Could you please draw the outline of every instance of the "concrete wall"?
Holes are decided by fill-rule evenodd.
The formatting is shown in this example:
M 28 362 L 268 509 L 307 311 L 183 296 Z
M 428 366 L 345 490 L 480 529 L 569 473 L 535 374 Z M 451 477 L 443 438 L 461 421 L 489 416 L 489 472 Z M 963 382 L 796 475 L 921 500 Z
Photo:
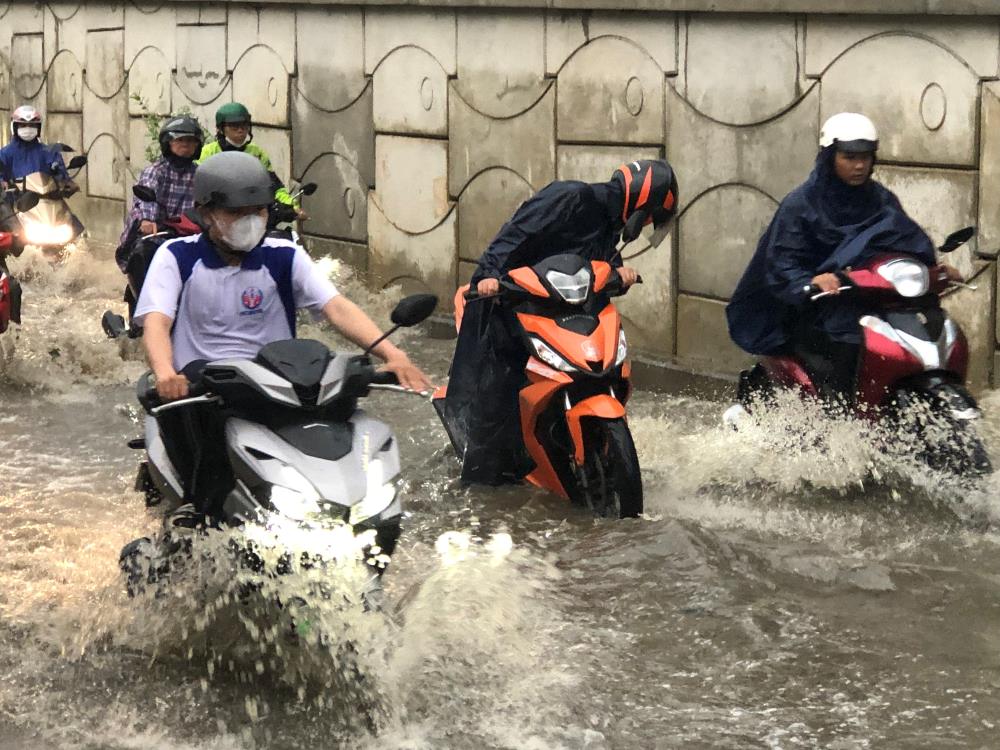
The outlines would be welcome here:
M 60 139 L 91 155 L 78 208 L 95 236 L 116 238 L 132 178 L 145 164 L 144 104 L 156 114 L 189 108 L 208 124 L 217 105 L 235 99 L 246 103 L 256 118 L 255 139 L 267 149 L 282 178 L 317 181 L 322 189 L 305 204 L 313 219 L 302 226 L 315 253 L 332 253 L 367 269 L 373 282 L 431 288 L 448 301 L 494 233 L 518 203 L 552 179 L 605 180 L 623 159 L 666 155 L 680 175 L 683 210 L 670 241 L 653 252 L 640 240 L 625 253 L 648 281 L 621 301 L 634 345 L 697 370 L 733 372 L 747 361 L 726 336 L 723 307 L 776 205 L 811 169 L 821 120 L 839 110 L 869 113 L 883 131 L 878 174 L 937 240 L 962 225 L 978 224 L 981 251 L 1000 249 L 1000 21 L 993 0 L 899 0 L 894 15 L 873 15 L 881 4 L 855 0 L 833 4 L 802 0 L 645 0 L 642 14 L 600 9 L 600 0 L 518 0 L 516 9 L 481 8 L 489 2 L 443 2 L 265 4 L 0 2 L 0 116 L 17 103 L 31 102 L 47 112 L 46 139 Z M 998 332 L 994 266 L 965 249 L 957 262 L 968 273 L 978 273 L 979 291 L 960 291 L 948 302 L 974 339 L 974 378 L 984 384 L 994 371 Z M 709 13 L 750 7 L 769 13 Z

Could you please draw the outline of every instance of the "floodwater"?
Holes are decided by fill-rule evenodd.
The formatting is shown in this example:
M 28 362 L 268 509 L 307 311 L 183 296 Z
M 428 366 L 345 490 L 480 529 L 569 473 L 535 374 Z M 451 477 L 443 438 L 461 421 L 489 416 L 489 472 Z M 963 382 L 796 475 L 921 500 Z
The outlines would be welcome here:
M 0 749 L 461 748 L 996 748 L 1000 742 L 1000 502 L 993 476 L 972 487 L 926 471 L 855 423 L 826 421 L 807 406 L 790 403 L 764 424 L 734 433 L 720 426 L 723 404 L 690 395 L 636 394 L 630 418 L 644 472 L 647 516 L 625 521 L 596 520 L 543 492 L 526 487 L 464 488 L 431 405 L 404 394 L 379 393 L 365 404 L 397 429 L 404 466 L 405 532 L 387 575 L 388 605 L 379 615 L 344 606 L 356 576 L 350 564 L 328 574 L 336 595 L 313 605 L 313 633 L 292 633 L 284 611 L 241 604 L 228 573 L 205 564 L 162 594 L 128 600 L 116 567 L 121 545 L 156 528 L 157 518 L 131 487 L 137 458 L 124 441 L 141 433 L 132 384 L 143 369 L 139 355 L 103 338 L 99 314 L 118 303 L 121 279 L 111 260 L 80 250 L 55 267 L 28 255 L 11 264 L 25 279 L 24 321 L 14 352 L 5 333 L 0 393 Z M 401 341 L 439 381 L 445 374 L 451 345 L 410 331 Z M 368 294 L 336 265 L 330 268 L 344 289 L 383 323 L 398 293 Z M 983 434 L 992 452 L 1000 443 L 1000 397 L 987 393 Z M 268 582 L 287 601 L 316 582 L 304 573 Z

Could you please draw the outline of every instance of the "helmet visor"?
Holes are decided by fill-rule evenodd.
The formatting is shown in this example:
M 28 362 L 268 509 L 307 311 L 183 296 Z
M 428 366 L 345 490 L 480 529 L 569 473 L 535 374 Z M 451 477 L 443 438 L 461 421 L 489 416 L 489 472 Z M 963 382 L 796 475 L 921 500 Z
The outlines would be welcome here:
M 878 142 L 864 139 L 857 139 L 859 140 L 843 141 L 838 140 L 834 143 L 836 150 L 847 153 L 873 153 L 877 150 Z
M 654 225 L 654 229 L 650 236 L 649 242 L 652 247 L 659 247 L 669 234 L 671 227 L 671 223 L 667 221 L 658 226 Z

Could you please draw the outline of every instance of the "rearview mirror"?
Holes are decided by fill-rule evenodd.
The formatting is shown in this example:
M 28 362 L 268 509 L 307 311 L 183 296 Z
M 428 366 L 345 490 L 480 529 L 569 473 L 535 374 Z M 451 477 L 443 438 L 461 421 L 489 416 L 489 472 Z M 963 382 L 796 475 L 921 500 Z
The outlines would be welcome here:
M 423 321 L 431 315 L 437 306 L 438 298 L 432 294 L 417 294 L 406 297 L 399 302 L 391 314 L 392 323 L 401 327 L 411 327 Z
M 66 144 L 57 142 L 50 144 L 50 148 L 65 153 L 73 152 L 75 149 Z
M 137 184 L 133 186 L 132 191 L 133 195 L 141 201 L 146 202 L 156 202 L 156 194 L 154 190 L 146 185 Z
M 29 211 L 35 207 L 39 202 L 40 196 L 37 192 L 31 191 L 24 191 L 17 199 L 15 202 L 15 209 L 21 213 Z
M 307 196 L 312 195 L 316 191 L 318 187 L 316 183 L 306 183 L 301 189 L 302 193 Z
M 77 169 L 81 168 L 86 165 L 88 160 L 86 155 L 79 155 L 72 158 L 69 162 L 67 166 L 68 169 Z
M 938 249 L 940 252 L 945 253 L 951 252 L 967 242 L 976 234 L 976 228 L 972 226 L 968 226 L 949 235 Z

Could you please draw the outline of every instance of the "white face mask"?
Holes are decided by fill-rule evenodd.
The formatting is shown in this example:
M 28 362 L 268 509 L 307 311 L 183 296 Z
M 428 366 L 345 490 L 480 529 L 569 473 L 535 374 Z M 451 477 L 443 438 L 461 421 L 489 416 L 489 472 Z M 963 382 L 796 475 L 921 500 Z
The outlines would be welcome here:
M 36 127 L 17 127 L 17 135 L 23 140 L 28 141 L 34 141 L 38 136 L 40 130 Z
M 258 214 L 250 214 L 234 220 L 227 225 L 221 223 L 217 225 L 221 238 L 229 248 L 236 252 L 245 253 L 250 252 L 260 243 L 266 231 L 267 218 Z
M 249 133 L 239 142 L 234 141 L 226 136 L 226 141 L 231 145 L 236 148 L 242 148 L 249 140 Z

